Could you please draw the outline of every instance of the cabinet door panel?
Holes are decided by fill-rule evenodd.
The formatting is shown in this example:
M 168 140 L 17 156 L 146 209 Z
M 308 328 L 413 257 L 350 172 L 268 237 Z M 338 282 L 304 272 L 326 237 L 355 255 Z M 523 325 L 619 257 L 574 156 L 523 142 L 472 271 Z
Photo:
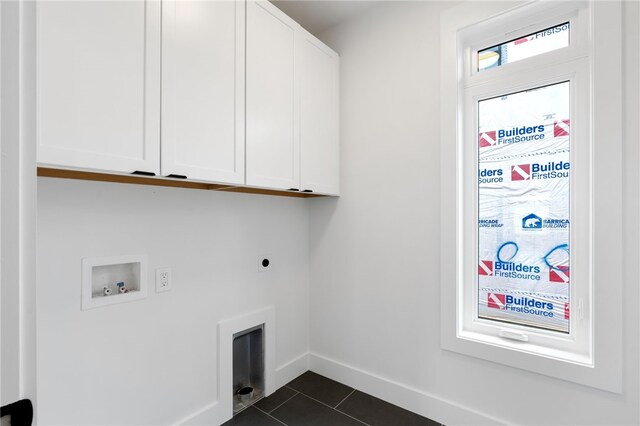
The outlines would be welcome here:
M 311 190 L 318 193 L 337 195 L 339 191 L 339 101 L 338 97 L 339 75 L 339 60 L 338 55 L 308 33 L 303 32 L 300 50 L 300 79 L 301 111 L 300 115 L 301 183 L 301 190 Z
M 57 1 L 53 2 L 38 2 L 36 15 L 37 47 L 37 106 L 38 162 L 43 165 L 123 172 L 143 171 L 155 173 L 159 172 L 160 24 L 160 5 L 156 2 Z
M 246 146 L 246 170 L 247 184 L 275 188 L 286 189 L 299 187 L 299 129 L 296 83 L 295 56 L 297 24 L 268 2 L 247 2 L 247 39 L 246 114 L 247 125 Z
M 240 184 L 244 182 L 244 1 L 163 1 L 162 134 L 162 175 L 184 175 L 191 179 Z

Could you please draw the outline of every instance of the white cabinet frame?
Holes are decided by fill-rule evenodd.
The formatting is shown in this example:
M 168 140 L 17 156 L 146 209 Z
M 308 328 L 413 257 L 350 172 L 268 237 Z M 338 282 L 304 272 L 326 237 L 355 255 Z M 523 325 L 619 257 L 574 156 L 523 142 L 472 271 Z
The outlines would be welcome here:
M 55 19 L 72 19 L 72 23 L 87 27 L 81 29 L 95 38 L 99 29 L 89 28 L 78 15 L 68 15 L 64 8 L 73 7 L 75 11 L 89 14 L 90 19 L 101 20 L 91 8 L 95 2 L 35 2 L 36 60 L 36 106 L 38 161 L 39 165 L 111 172 L 131 173 L 137 171 L 159 174 L 160 124 L 160 57 L 161 11 L 160 2 L 150 0 L 143 3 L 112 3 L 119 9 L 143 7 L 145 12 L 137 24 L 142 30 L 136 43 L 143 43 L 143 51 L 139 59 L 140 76 L 128 76 L 129 80 L 140 79 L 136 89 L 140 91 L 142 98 L 137 100 L 124 90 L 112 96 L 118 102 L 110 105 L 102 100 L 90 99 L 90 94 L 80 92 L 83 86 L 70 82 L 75 78 L 81 78 L 85 85 L 91 76 L 69 74 L 75 71 L 83 72 L 88 65 L 95 66 L 93 54 L 103 61 L 118 54 L 117 45 L 109 46 L 113 50 L 102 55 L 85 46 L 69 52 L 73 45 L 52 45 L 49 50 L 43 46 L 53 30 L 58 42 L 72 36 L 70 32 L 54 30 L 64 23 L 46 22 L 46 13 L 59 14 Z M 97 128 L 74 117 L 65 116 L 61 120 L 53 119 L 46 114 L 56 114 L 58 109 L 62 109 L 67 115 L 77 110 L 80 116 L 87 114 L 77 102 L 83 100 L 91 105 L 91 121 L 101 124 Z M 141 106 L 139 116 L 127 117 L 127 124 L 111 119 L 110 114 L 130 102 L 134 102 Z M 115 153 L 104 146 L 106 140 L 110 144 L 136 144 L 135 155 Z M 45 66 L 49 63 L 56 63 L 62 51 L 71 62 L 77 62 L 78 68 L 74 69 L 72 63 L 61 63 L 51 80 L 52 70 Z M 114 35 L 121 31 L 119 22 L 101 22 L 103 28 L 111 24 Z M 118 126 L 129 126 L 128 140 L 122 140 Z M 99 34 L 104 44 L 110 43 L 109 34 Z M 99 146 L 90 135 L 95 133 L 103 140 Z M 65 93 L 55 86 L 63 80 Z M 63 140 L 67 137 L 75 140 L 71 146 Z M 127 63 L 130 67 L 134 61 L 129 57 Z M 117 69 L 118 65 L 112 62 L 108 65 Z M 110 7 L 108 3 L 102 3 L 100 7 Z M 94 85 L 100 85 L 100 81 L 95 81 Z
M 184 176 L 191 180 L 232 184 L 245 184 L 245 10 L 246 4 L 244 0 L 231 0 L 211 2 L 164 0 L 162 12 L 162 114 L 161 171 L 162 176 L 176 175 Z M 235 73 L 232 81 L 216 81 L 213 74 L 209 80 L 185 81 L 186 76 L 178 74 L 177 68 L 184 64 L 179 58 L 182 53 L 177 45 L 182 32 L 192 31 L 191 37 L 215 34 L 216 28 L 206 28 L 216 23 L 200 21 L 211 15 L 198 16 L 199 20 L 194 16 L 187 16 L 195 21 L 187 28 L 190 21 L 177 21 L 178 6 L 188 15 L 197 15 L 205 10 L 210 13 L 220 12 L 220 19 L 225 19 L 230 8 L 234 8 L 234 38 L 223 37 L 201 41 L 207 46 L 203 51 L 186 53 L 188 59 L 187 66 L 198 67 L 211 66 L 221 53 L 214 49 L 235 49 L 235 56 L 232 60 Z M 192 100 L 193 108 L 186 109 L 179 102 L 179 91 L 181 87 L 199 85 L 205 94 L 231 85 L 235 94 L 233 99 L 208 99 L 207 103 L 198 108 L 196 100 Z M 180 125 L 179 120 L 186 114 L 198 115 L 197 131 L 210 132 L 204 135 L 194 135 Z M 191 150 L 190 157 L 204 152 L 205 157 L 197 165 L 180 159 L 180 154 Z M 227 123 L 228 117 L 215 117 L 215 110 L 226 112 L 228 108 L 233 118 L 231 123 Z M 197 145 L 202 143 L 206 143 L 223 149 L 215 153 L 218 158 L 211 158 L 212 149 Z M 202 120 L 220 121 L 214 126 L 207 126 Z M 225 69 L 230 65 L 226 61 L 218 66 Z

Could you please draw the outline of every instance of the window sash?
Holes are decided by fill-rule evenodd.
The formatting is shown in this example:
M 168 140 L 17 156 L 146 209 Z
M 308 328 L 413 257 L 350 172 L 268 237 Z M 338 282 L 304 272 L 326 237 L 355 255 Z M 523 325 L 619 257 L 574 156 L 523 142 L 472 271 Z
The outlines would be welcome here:
M 563 161 L 570 165 L 570 152 L 574 139 L 570 133 L 556 136 L 555 126 L 558 120 L 569 120 L 572 91 L 568 80 L 551 85 L 532 87 L 522 92 L 504 93 L 497 97 L 479 100 L 475 105 L 479 125 L 475 133 L 486 135 L 484 141 L 493 132 L 494 143 L 490 147 L 478 140 L 476 163 L 479 171 L 476 181 L 478 198 L 476 231 L 478 236 L 478 266 L 476 276 L 478 284 L 478 317 L 509 325 L 518 325 L 567 333 L 570 321 L 569 309 L 571 285 L 568 280 L 563 283 L 556 282 L 558 278 L 568 279 L 558 268 L 555 282 L 550 281 L 551 270 L 545 254 L 564 246 L 568 249 L 558 251 L 552 260 L 561 261 L 565 271 L 570 274 L 569 225 L 554 230 L 544 225 L 551 218 L 569 219 L 570 205 L 570 167 L 560 170 L 565 177 L 537 179 L 533 169 L 527 179 L 513 180 L 513 165 Z M 519 137 L 531 140 L 500 144 L 500 128 L 512 134 L 502 136 L 508 139 Z M 500 227 L 481 227 L 480 223 L 484 218 L 501 221 Z M 527 127 L 527 132 L 517 136 L 511 129 Z M 499 267 L 519 265 L 525 268 L 503 271 Z M 481 172 L 485 170 L 491 171 L 481 183 Z M 511 338 L 524 339 L 526 335 L 508 334 Z M 518 308 L 530 309 L 536 313 L 515 311 Z M 504 273 L 508 275 L 515 273 L 521 276 L 505 278 Z M 526 217 L 531 223 L 532 227 L 525 228 Z M 538 152 L 545 146 L 551 153 Z M 535 303 L 522 306 L 522 300 Z M 515 303 L 509 304 L 509 298 L 515 298 Z M 541 115 L 553 113 L 552 117 Z
M 463 132 L 458 141 L 459 200 L 458 213 L 458 243 L 459 251 L 457 264 L 458 324 L 457 336 L 467 340 L 482 341 L 547 357 L 566 360 L 587 365 L 593 365 L 591 308 L 592 279 L 589 267 L 592 255 L 590 249 L 591 195 L 591 142 L 589 124 L 588 62 L 585 58 L 529 72 L 516 72 L 492 82 L 468 87 L 464 92 L 462 113 L 459 121 L 462 125 Z M 502 95 L 558 83 L 569 80 L 571 89 L 570 105 L 572 128 L 570 191 L 570 235 L 572 283 L 570 290 L 570 304 L 572 315 L 568 334 L 516 324 L 502 323 L 478 317 L 478 281 L 477 270 L 478 248 L 478 145 L 477 140 L 478 118 L 478 101 Z M 502 337 L 506 334 L 526 337 L 527 343 Z

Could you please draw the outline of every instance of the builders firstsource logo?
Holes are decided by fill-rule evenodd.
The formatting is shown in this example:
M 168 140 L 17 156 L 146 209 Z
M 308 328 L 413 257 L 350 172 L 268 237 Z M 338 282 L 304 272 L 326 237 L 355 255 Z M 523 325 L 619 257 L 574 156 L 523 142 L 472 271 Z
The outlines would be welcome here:
M 496 131 L 487 131 L 489 132 L 480 133 L 479 136 L 479 144 L 480 148 L 490 147 L 496 145 Z
M 494 264 L 494 275 L 505 278 L 518 279 L 531 280 L 540 281 L 540 266 L 528 265 L 521 263 L 496 261 Z
M 553 311 L 554 307 L 552 303 L 540 301 L 529 297 L 515 297 L 515 296 L 498 293 L 488 293 L 487 298 L 487 304 L 488 308 L 497 309 L 520 313 L 549 317 L 554 317 L 554 312 Z
M 488 293 L 487 301 L 487 305 L 489 308 L 498 309 L 504 309 L 506 305 L 506 296 L 505 294 L 493 293 Z
M 479 144 L 480 148 L 511 144 L 516 143 L 540 140 L 545 138 L 545 125 L 538 125 L 536 126 L 529 126 L 515 127 L 508 129 L 502 129 L 484 132 L 479 134 Z
M 562 120 L 554 122 L 554 137 L 566 137 L 570 135 L 570 120 L 566 119 L 568 120 Z
M 523 142 L 540 141 L 548 137 L 570 137 L 570 119 L 562 119 L 546 125 L 525 126 L 494 130 L 479 133 L 479 148 L 486 148 Z
M 494 265 L 493 267 L 494 262 L 489 260 L 482 260 L 479 262 L 478 273 L 480 275 L 489 276 L 493 276 L 494 274 Z
M 503 182 L 503 170 L 499 168 L 495 169 L 484 168 L 478 170 L 478 183 L 480 184 L 495 183 L 499 183 Z
M 549 36 L 553 36 L 559 33 L 565 32 L 569 30 L 569 23 L 565 23 L 553 28 L 546 29 L 537 33 L 524 37 L 515 40 L 514 43 L 516 45 L 520 45 L 527 42 L 537 40 Z
M 511 181 L 520 181 L 545 179 L 568 178 L 569 176 L 570 162 L 560 161 L 559 162 L 537 163 L 515 165 L 511 166 Z
M 568 266 L 560 266 L 549 269 L 549 282 L 569 284 L 570 278 L 570 271 Z
M 512 262 L 506 262 L 487 260 L 480 260 L 478 266 L 478 274 L 482 276 L 492 276 L 513 279 L 540 281 L 541 277 L 540 272 L 540 267 L 538 266 Z

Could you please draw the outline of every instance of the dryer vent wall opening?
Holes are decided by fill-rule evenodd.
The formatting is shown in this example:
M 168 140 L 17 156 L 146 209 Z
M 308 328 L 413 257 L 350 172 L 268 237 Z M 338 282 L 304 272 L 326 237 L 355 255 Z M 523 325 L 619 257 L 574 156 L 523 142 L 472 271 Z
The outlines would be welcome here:
M 235 414 L 257 401 L 264 395 L 265 383 L 264 364 L 264 324 L 238 332 L 233 335 L 233 412 Z

